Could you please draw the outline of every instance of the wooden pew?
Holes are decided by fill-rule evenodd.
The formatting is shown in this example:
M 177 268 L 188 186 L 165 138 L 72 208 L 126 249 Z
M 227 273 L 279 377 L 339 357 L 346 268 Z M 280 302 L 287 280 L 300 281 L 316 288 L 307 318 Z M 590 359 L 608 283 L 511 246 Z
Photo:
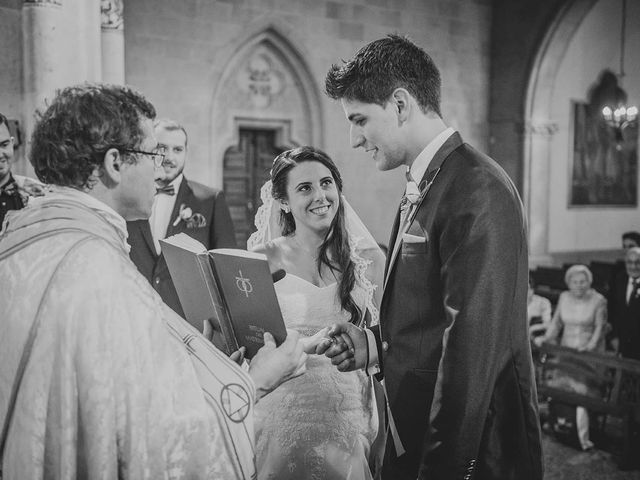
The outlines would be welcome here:
M 591 352 L 579 352 L 574 349 L 545 343 L 539 347 L 532 344 L 532 348 L 538 393 L 542 396 L 555 401 L 575 406 L 582 406 L 591 412 L 620 417 L 624 422 L 622 457 L 633 454 L 631 440 L 633 422 L 640 422 L 640 361 L 625 359 L 610 354 Z M 579 377 L 596 388 L 591 388 L 586 395 L 555 386 L 558 373 Z

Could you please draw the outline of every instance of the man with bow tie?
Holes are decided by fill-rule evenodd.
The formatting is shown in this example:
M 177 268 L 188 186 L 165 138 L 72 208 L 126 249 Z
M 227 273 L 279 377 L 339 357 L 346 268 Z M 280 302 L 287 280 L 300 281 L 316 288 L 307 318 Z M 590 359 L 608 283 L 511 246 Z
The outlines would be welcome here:
M 183 174 L 188 152 L 188 138 L 185 128 L 173 120 L 162 119 L 155 122 L 154 127 L 155 135 L 158 142 L 158 152 L 164 154 L 163 170 L 165 174 L 163 178 L 157 181 L 157 190 L 150 219 L 128 222 L 129 240 L 131 247 L 130 257 L 140 271 L 158 292 L 166 304 L 183 317 L 184 313 L 160 247 L 159 240 L 183 232 L 204 244 L 207 249 L 236 247 L 235 235 L 229 211 L 222 192 L 187 179 Z
M 538 480 L 542 478 L 541 441 L 526 314 L 528 267 L 526 226 L 521 201 L 513 183 L 498 164 L 472 147 L 443 121 L 440 109 L 440 73 L 428 54 L 404 37 L 392 35 L 364 46 L 350 61 L 332 67 L 325 80 L 328 96 L 340 100 L 351 129 L 351 145 L 370 153 L 379 170 L 406 169 L 407 183 L 391 236 L 380 315 L 380 325 L 366 331 L 346 322 L 332 326 L 332 340 L 321 342 L 316 353 L 326 353 L 339 370 L 365 369 L 383 376 L 390 410 L 387 422 L 390 428 L 382 473 L 383 480 L 431 479 Z

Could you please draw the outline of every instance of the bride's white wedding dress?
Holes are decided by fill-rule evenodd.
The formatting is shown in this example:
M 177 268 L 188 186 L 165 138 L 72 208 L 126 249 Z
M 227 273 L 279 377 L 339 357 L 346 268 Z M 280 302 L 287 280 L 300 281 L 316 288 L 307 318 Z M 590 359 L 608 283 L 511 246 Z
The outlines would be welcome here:
M 274 479 L 316 480 L 347 479 L 359 480 L 372 478 L 368 464 L 371 445 L 378 431 L 378 421 L 371 379 L 362 371 L 343 373 L 338 371 L 325 356 L 309 355 L 306 373 L 283 384 L 260 400 L 256 407 L 257 466 L 259 480 Z M 348 321 L 349 315 L 341 309 L 336 283 L 325 287 L 318 287 L 303 279 L 288 273 L 284 278 L 275 284 L 276 291 L 287 328 L 296 329 L 303 336 L 310 336 L 337 321 Z M 352 295 L 359 307 L 365 303 L 365 291 L 357 286 Z

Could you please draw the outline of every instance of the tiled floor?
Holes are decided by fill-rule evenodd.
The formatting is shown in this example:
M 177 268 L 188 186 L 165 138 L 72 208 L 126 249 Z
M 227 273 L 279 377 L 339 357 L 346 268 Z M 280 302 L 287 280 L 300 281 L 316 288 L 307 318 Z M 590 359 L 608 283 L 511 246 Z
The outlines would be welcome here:
M 611 454 L 597 449 L 586 452 L 581 452 L 573 448 L 560 443 L 546 432 L 543 436 L 543 444 L 545 463 L 545 480 L 640 480 L 640 471 L 619 471 Z

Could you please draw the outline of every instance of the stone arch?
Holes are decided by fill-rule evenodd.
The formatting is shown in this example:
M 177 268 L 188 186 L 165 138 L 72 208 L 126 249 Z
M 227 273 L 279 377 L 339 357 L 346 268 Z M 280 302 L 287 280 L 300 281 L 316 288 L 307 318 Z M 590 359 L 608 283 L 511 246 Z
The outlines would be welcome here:
M 222 159 L 227 148 L 238 144 L 239 127 L 274 129 L 280 146 L 308 144 L 323 147 L 324 134 L 322 106 L 317 82 L 304 58 L 311 58 L 296 47 L 303 44 L 290 39 L 281 32 L 286 30 L 285 26 L 277 26 L 272 22 L 263 25 L 256 25 L 239 40 L 230 44 L 223 54 L 225 66 L 215 86 L 210 116 L 210 141 L 212 184 L 220 186 L 223 173 Z
M 273 23 L 262 26 L 257 26 L 240 40 L 229 46 L 223 69 L 215 88 L 211 110 L 210 150 L 212 157 L 210 170 L 214 177 L 210 183 L 225 188 L 227 199 L 236 228 L 239 243 L 242 245 L 251 229 L 253 215 L 258 206 L 256 199 L 260 197 L 256 191 L 268 176 L 269 160 L 285 148 L 306 144 L 322 147 L 323 139 L 322 112 L 319 89 L 304 58 L 310 58 L 293 45 L 303 44 L 289 39 Z M 256 153 L 255 147 L 245 151 L 243 146 L 251 144 L 248 137 L 268 145 L 267 150 Z M 267 137 L 272 138 L 267 143 L 263 140 Z M 239 170 L 245 170 L 244 178 Z
M 525 99 L 525 120 L 523 193 L 523 197 L 529 220 L 530 259 L 533 265 L 550 262 L 548 250 L 549 222 L 549 183 L 551 152 L 550 145 L 552 136 L 557 132 L 558 126 L 554 119 L 549 116 L 556 74 L 572 38 L 588 13 L 598 0 L 570 0 L 564 3 L 549 26 L 538 48 L 530 70 Z

